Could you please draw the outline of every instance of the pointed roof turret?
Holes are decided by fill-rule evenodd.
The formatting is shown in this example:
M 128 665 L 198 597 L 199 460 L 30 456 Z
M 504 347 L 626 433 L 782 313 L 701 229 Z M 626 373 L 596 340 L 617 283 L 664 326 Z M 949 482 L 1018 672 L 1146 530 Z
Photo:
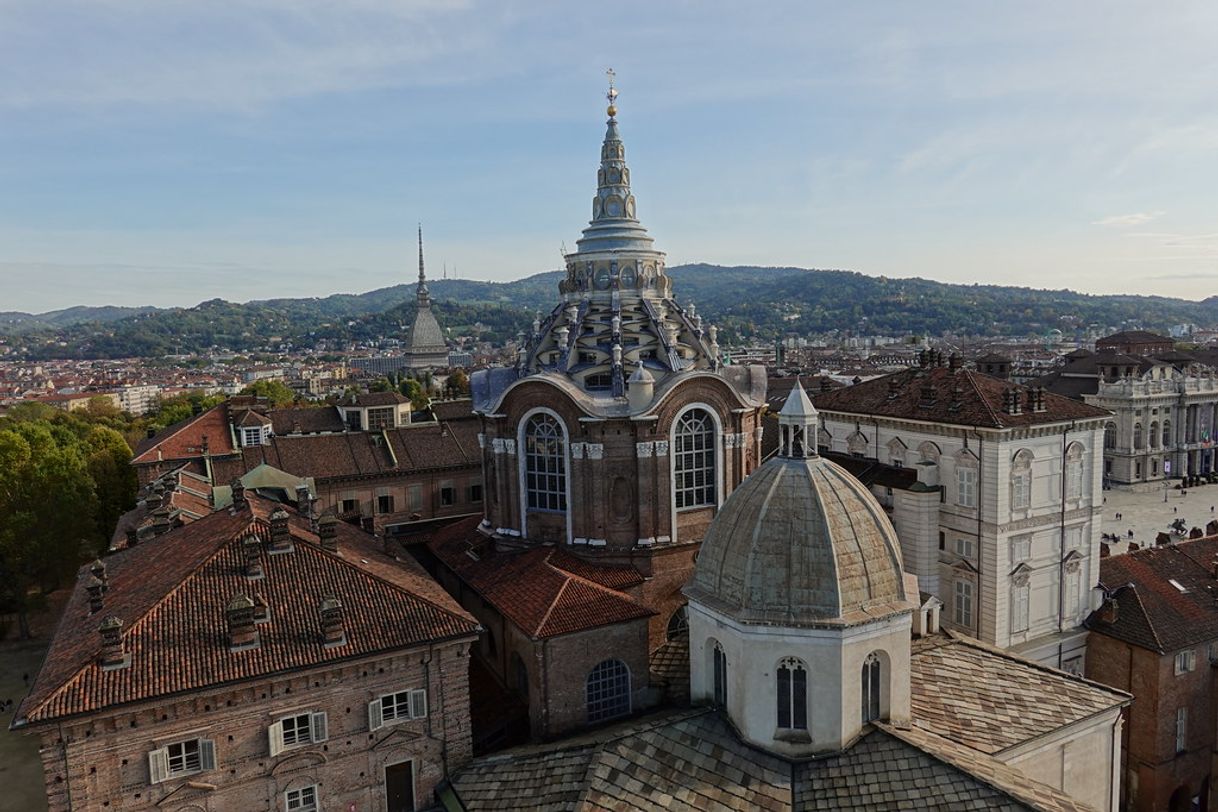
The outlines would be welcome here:
M 797 377 L 789 395 L 778 415 L 780 444 L 779 456 L 789 458 L 810 458 L 818 456 L 817 445 L 819 422 L 818 412 Z
M 448 365 L 447 345 L 440 327 L 432 310 L 430 295 L 426 282 L 421 227 L 421 223 L 418 228 L 418 279 L 416 290 L 417 307 L 414 320 L 405 339 L 405 366 L 409 369 L 442 368 Z

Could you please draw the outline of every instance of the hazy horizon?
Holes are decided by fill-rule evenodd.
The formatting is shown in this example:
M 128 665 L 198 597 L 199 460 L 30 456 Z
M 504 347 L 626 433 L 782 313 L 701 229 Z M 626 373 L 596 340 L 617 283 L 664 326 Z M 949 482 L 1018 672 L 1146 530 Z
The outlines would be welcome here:
M 839 268 L 880 276 L 1198 299 L 1218 293 L 1218 115 L 1213 104 L 1218 6 L 1202 2 L 1032 2 L 1007 6 L 796 3 L 766 5 L 621 3 L 610 11 L 549 2 L 497 3 L 426 0 L 234 0 L 226 4 L 0 0 L 0 309 L 38 313 L 79 305 L 188 306 L 217 297 L 232 301 L 326 295 L 409 283 L 415 275 L 414 223 L 422 220 L 430 274 L 439 277 L 445 264 L 462 278 L 507 282 L 555 265 L 561 244 L 573 246 L 589 215 L 604 119 L 605 67 L 617 71 L 621 125 L 641 218 L 673 265 L 693 263 Z

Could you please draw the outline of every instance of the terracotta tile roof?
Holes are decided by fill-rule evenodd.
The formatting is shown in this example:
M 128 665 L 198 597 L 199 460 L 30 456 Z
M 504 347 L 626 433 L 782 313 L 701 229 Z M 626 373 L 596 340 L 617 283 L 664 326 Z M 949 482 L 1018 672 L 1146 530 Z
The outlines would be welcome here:
M 436 401 L 431 404 L 430 410 L 435 418 L 440 421 L 476 418 L 473 408 L 473 401 L 467 398 L 447 401 Z
M 102 611 L 90 615 L 85 583 L 91 574 L 83 567 L 43 666 L 16 717 L 40 722 L 132 702 L 211 687 L 427 643 L 432 640 L 475 635 L 478 624 L 412 562 L 386 560 L 376 541 L 352 527 L 339 523 L 339 556 L 322 550 L 306 521 L 288 507 L 294 551 L 261 558 L 266 577 L 251 581 L 242 574 L 242 540 L 252 533 L 265 542 L 269 535 L 267 519 L 276 504 L 254 496 L 247 511 L 220 511 L 105 559 L 108 587 Z M 231 653 L 226 641 L 225 606 L 238 593 L 261 596 L 270 608 L 270 621 L 258 626 L 261 642 L 257 648 Z M 107 671 L 98 666 L 100 619 L 112 614 L 124 621 L 123 640 L 132 661 L 128 667 Z M 347 645 L 323 649 L 318 603 L 324 594 L 335 594 L 343 603 Z
M 406 403 L 410 400 L 394 390 L 386 392 L 364 393 L 355 396 L 353 404 L 350 399 L 344 400 L 342 405 L 353 405 L 362 408 L 388 406 Z
M 453 776 L 452 790 L 464 810 L 520 810 L 598 812 L 613 810 L 673 810 L 681 812 L 748 810 L 863 810 L 885 812 L 912 810 L 1052 810 L 1056 812 L 1082 812 L 1088 809 L 1053 788 L 1039 784 L 997 760 L 914 731 L 897 731 L 886 727 L 873 729 L 844 752 L 794 763 L 744 744 L 717 711 L 686 710 L 626 723 L 554 744 L 521 748 L 475 760 Z
M 296 433 L 312 434 L 326 432 L 334 433 L 346 431 L 346 426 L 338 409 L 332 406 L 275 409 L 268 412 L 274 434 L 281 435 Z
M 627 595 L 558 566 L 551 560 L 559 551 L 552 547 L 538 547 L 519 552 L 499 553 L 477 530 L 481 517 L 473 516 L 436 531 L 428 542 L 429 550 L 468 586 L 530 637 L 540 639 L 653 616 L 655 612 Z M 567 564 L 571 556 L 560 556 Z
M 567 572 L 616 590 L 624 590 L 644 583 L 645 579 L 635 568 L 629 566 L 609 565 L 584 560 L 557 548 L 549 559 L 551 564 Z
M 914 726 L 990 756 L 1108 709 L 1119 708 L 1131 700 L 1128 694 L 1029 661 L 969 639 L 938 636 L 918 641 L 911 655 L 911 704 Z
M 1218 538 L 1209 537 L 1168 545 L 1153 546 L 1121 555 L 1101 559 L 1100 584 L 1113 593 L 1117 606 L 1116 622 L 1106 622 L 1100 612 L 1092 613 L 1086 625 L 1092 630 L 1159 653 L 1165 653 L 1218 638 L 1218 581 L 1212 576 L 1211 567 L 1218 550 Z
M 132 464 L 197 457 L 202 455 L 202 438 L 206 434 L 210 453 L 218 455 L 231 454 L 234 450 L 226 402 L 164 429 L 153 436 L 138 443 Z
M 272 421 L 268 417 L 253 410 L 247 410 L 242 412 L 240 417 L 236 422 L 237 426 L 242 428 L 249 427 L 258 427 L 266 425 L 271 425 Z
M 919 367 L 874 379 L 831 392 L 811 393 L 815 406 L 822 411 L 884 416 L 921 421 L 992 428 L 1006 428 L 1037 425 L 1077 419 L 1103 418 L 1110 414 L 1105 410 L 1047 392 L 1044 396 L 1044 412 L 1029 411 L 1026 406 L 1031 389 L 972 370 L 943 367 Z M 1020 414 L 1007 414 L 1003 412 L 1004 392 L 1016 389 L 1025 408 Z M 935 392 L 934 402 L 925 402 L 923 395 L 924 386 Z

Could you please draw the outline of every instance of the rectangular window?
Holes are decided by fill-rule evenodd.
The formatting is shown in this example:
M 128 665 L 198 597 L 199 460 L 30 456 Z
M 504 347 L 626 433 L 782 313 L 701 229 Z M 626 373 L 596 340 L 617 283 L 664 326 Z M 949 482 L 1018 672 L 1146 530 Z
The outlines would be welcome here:
M 1076 500 L 1081 498 L 1082 492 L 1083 466 L 1081 460 L 1069 460 L 1067 464 L 1066 487 L 1066 498 L 1069 500 Z
M 1175 675 L 1178 676 L 1195 670 L 1196 664 L 1196 654 L 1195 650 L 1188 650 L 1177 653 L 1175 657 Z
M 367 413 L 368 417 L 368 431 L 376 431 L 394 427 L 395 407 L 384 407 L 380 408 L 370 408 Z
M 1012 589 L 1011 600 L 1011 612 L 1012 624 L 1011 629 L 1012 633 L 1026 632 L 1029 627 L 1029 618 L 1030 588 L 1026 586 L 1017 586 Z
M 968 466 L 957 465 L 957 502 L 960 507 L 975 508 L 977 504 L 977 469 Z
M 374 731 L 392 722 L 405 721 L 426 717 L 427 713 L 427 698 L 425 689 L 415 689 L 382 696 L 369 703 L 369 729 Z
M 468 490 L 468 501 L 472 503 L 481 503 L 483 498 L 482 491 L 482 484 L 479 483 L 469 485 Z
M 973 586 L 970 582 L 958 579 L 955 583 L 954 621 L 958 626 L 969 627 L 973 626 Z
M 359 410 L 347 410 L 345 413 L 345 421 L 348 429 L 352 431 L 360 431 L 362 428 L 361 413 Z
M 1180 707 L 1176 713 L 1176 722 L 1175 749 L 1177 753 L 1182 753 L 1186 751 L 1187 747 L 1187 707 Z
M 1078 572 L 1067 573 L 1065 583 L 1065 597 L 1064 612 L 1066 617 L 1073 617 L 1078 613 L 1079 607 L 1079 592 L 1080 576 Z
M 1032 538 L 1029 534 L 1025 536 L 1016 537 L 1011 540 L 1010 555 L 1010 563 L 1014 565 L 1031 559 L 1031 546 Z
M 257 427 L 243 429 L 243 446 L 250 447 L 261 445 L 261 429 Z
M 960 538 L 956 538 L 955 551 L 957 555 L 967 558 L 972 558 L 974 554 L 974 544 L 972 539 Z
M 352 499 L 342 499 L 340 505 L 340 513 L 347 514 L 355 513 L 359 511 L 359 505 L 358 500 Z
M 209 739 L 195 738 L 168 744 L 164 747 L 148 752 L 150 783 L 159 783 L 169 779 L 198 773 L 215 769 L 214 742 Z
M 313 785 L 297 789 L 288 790 L 285 794 L 285 811 L 290 812 L 316 812 L 319 808 L 317 786 Z
M 389 494 L 377 496 L 377 512 L 383 514 L 393 513 L 395 508 L 395 503 L 394 496 Z
M 268 729 L 269 748 L 271 756 L 276 756 L 287 749 L 307 744 L 325 742 L 328 737 L 327 715 L 323 712 L 310 712 L 285 717 L 272 724 Z
M 1030 506 L 1031 498 L 1031 473 L 1028 471 L 1021 471 L 1012 475 L 1012 507 L 1017 510 L 1026 509 Z
M 452 483 L 449 479 L 440 483 L 440 504 L 445 507 L 454 505 L 456 501 L 456 493 Z

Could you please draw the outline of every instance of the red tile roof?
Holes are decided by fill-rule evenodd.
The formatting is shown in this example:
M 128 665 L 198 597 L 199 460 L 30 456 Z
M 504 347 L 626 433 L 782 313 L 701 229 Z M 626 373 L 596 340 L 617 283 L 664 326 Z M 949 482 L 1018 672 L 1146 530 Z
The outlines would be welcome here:
M 164 429 L 152 437 L 141 441 L 137 447 L 133 464 L 198 457 L 202 455 L 201 445 L 203 436 L 207 435 L 209 452 L 214 455 L 230 454 L 234 452 L 228 414 L 227 403 L 222 403 L 199 414 Z
M 106 559 L 108 589 L 102 611 L 90 614 L 85 582 L 92 576 L 83 567 L 43 666 L 16 718 L 40 722 L 106 708 L 419 645 L 432 641 L 475 635 L 478 624 L 415 563 L 387 558 L 374 538 L 346 524 L 338 524 L 339 556 L 323 550 L 305 520 L 288 507 L 294 551 L 261 557 L 264 578 L 249 581 L 242 573 L 242 540 L 253 533 L 265 543 L 269 536 L 268 515 L 278 504 L 250 495 L 248 510 L 217 512 Z M 270 607 L 270 621 L 259 625 L 259 647 L 231 653 L 226 640 L 225 606 L 235 594 L 260 595 Z M 106 671 L 98 665 L 101 619 L 112 614 L 124 621 L 123 640 L 131 660 L 129 667 Z M 322 646 L 319 601 L 329 593 L 343 601 L 346 645 L 328 649 Z
M 895 373 L 831 392 L 810 393 L 817 408 L 826 411 L 893 417 L 920 421 L 992 428 L 1006 428 L 1037 425 L 1079 419 L 1095 419 L 1110 416 L 1106 410 L 1050 393 L 1044 393 L 1044 411 L 1034 413 L 1027 406 L 1030 388 L 964 368 L 920 367 Z M 1018 414 L 1007 414 L 1003 411 L 1004 393 L 1012 389 L 1018 391 L 1023 410 Z M 934 401 L 927 401 L 923 394 L 924 388 L 935 393 Z
M 467 585 L 529 636 L 541 639 L 652 616 L 654 611 L 623 593 L 567 569 L 578 567 L 578 559 L 552 547 L 537 547 L 520 552 L 498 553 L 490 542 L 478 532 L 479 517 L 471 517 L 438 530 L 428 542 L 429 549 Z M 614 566 L 603 575 L 605 580 L 624 579 L 620 568 Z

